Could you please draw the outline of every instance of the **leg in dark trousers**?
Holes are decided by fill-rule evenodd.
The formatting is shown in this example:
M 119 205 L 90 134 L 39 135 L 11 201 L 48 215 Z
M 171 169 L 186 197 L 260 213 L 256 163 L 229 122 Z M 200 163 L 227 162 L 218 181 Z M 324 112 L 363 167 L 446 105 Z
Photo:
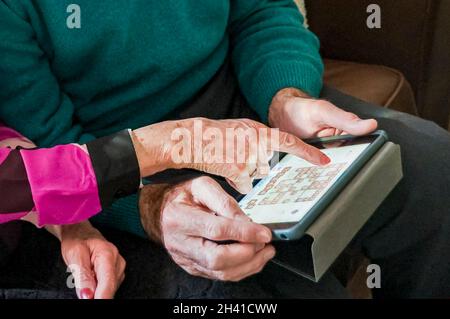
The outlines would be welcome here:
M 355 239 L 355 244 L 362 248 L 370 259 L 381 267 L 381 289 L 374 289 L 374 297 L 450 297 L 450 134 L 435 124 L 416 117 L 375 106 L 362 102 L 331 89 L 327 88 L 322 92 L 324 97 L 343 109 L 355 113 L 364 118 L 377 118 L 380 128 L 388 132 L 391 141 L 401 146 L 404 177 L 398 186 L 383 203 Z

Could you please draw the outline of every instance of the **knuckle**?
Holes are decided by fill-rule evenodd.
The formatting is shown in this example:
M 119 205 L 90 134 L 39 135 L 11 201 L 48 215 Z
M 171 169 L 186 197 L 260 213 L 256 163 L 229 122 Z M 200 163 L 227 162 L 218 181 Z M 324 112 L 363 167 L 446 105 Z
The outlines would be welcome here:
M 167 210 L 166 213 L 163 214 L 161 218 L 161 225 L 164 230 L 167 229 L 174 229 L 178 228 L 179 224 L 179 219 L 169 210 Z
M 102 260 L 101 258 L 103 258 L 103 260 L 107 260 L 109 263 L 110 261 L 110 260 L 115 258 L 115 257 L 114 253 L 110 250 L 106 249 L 103 249 L 99 251 L 94 253 L 93 256 L 93 260 L 97 261 L 98 260 Z
M 310 102 L 310 110 L 312 118 L 320 118 L 320 117 L 323 112 L 325 112 L 329 111 L 330 106 L 329 102 L 328 102 L 324 100 L 314 100 Z
M 120 266 L 120 271 L 122 274 L 125 270 L 127 265 L 127 263 L 123 257 L 121 255 L 120 258 L 120 262 L 119 260 Z
M 108 243 L 107 246 L 107 250 L 115 257 L 119 256 L 119 251 L 117 247 L 113 244 L 112 243 Z
M 314 108 L 318 109 L 326 107 L 329 107 L 330 103 L 328 101 L 321 99 L 311 100 L 311 105 L 315 107 Z
M 228 194 L 224 194 L 224 195 L 217 199 L 219 208 L 224 211 L 231 211 L 233 207 L 233 204 L 232 199 Z
M 346 117 L 350 120 L 355 120 L 359 118 L 356 114 L 349 112 L 345 112 Z
M 248 126 L 249 126 L 252 127 L 250 126 L 254 126 L 256 125 L 256 121 L 251 120 L 251 119 L 246 118 L 242 118 L 237 121 L 239 121 L 241 125 L 249 127 Z
M 207 258 L 207 268 L 213 270 L 219 270 L 223 268 L 223 262 L 224 254 L 223 253 L 219 251 L 219 252 L 212 254 L 210 254 Z
M 240 179 L 243 172 L 237 165 L 233 165 L 229 167 L 229 169 L 225 172 L 225 176 L 229 179 L 234 182 L 238 181 Z
M 313 148 L 308 146 L 304 147 L 303 151 L 304 155 L 306 158 L 310 158 L 314 157 L 314 155 Z
M 77 245 L 73 247 L 72 247 L 68 252 L 71 257 L 73 257 L 81 255 L 84 251 L 86 247 L 83 245 Z
M 226 233 L 226 227 L 224 224 L 224 223 L 219 224 L 217 223 L 210 223 L 206 225 L 206 229 L 205 230 L 208 235 L 213 239 L 218 239 L 224 237 Z
M 286 133 L 284 134 L 280 134 L 280 144 L 287 146 L 291 146 L 295 144 L 295 138 L 290 134 Z

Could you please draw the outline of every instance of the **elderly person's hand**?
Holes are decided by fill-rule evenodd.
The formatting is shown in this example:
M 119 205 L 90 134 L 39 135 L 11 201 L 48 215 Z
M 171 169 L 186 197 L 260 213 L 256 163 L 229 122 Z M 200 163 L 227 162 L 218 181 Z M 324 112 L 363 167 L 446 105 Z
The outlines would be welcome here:
M 60 240 L 62 256 L 66 264 L 72 271 L 78 297 L 82 299 L 104 299 L 113 298 L 116 291 L 118 289 L 124 278 L 125 261 L 119 253 L 116 247 L 105 239 L 98 230 L 93 227 L 88 221 L 83 223 L 63 226 L 47 226 L 46 229 Z M 18 147 L 27 148 L 31 148 L 35 147 L 34 143 L 23 137 L 19 138 L 12 138 L 0 141 L 0 147 L 9 147 L 14 148 Z M 37 225 L 36 215 L 32 212 L 22 219 Z
M 167 185 L 163 188 L 157 185 L 148 186 L 143 189 L 140 202 L 141 210 L 141 218 L 145 229 L 153 239 L 162 242 L 175 262 L 190 274 L 216 280 L 231 281 L 238 281 L 261 271 L 266 264 L 275 254 L 274 248 L 269 244 L 271 240 L 271 231 L 266 227 L 253 223 L 242 211 L 235 200 L 222 189 L 219 184 L 209 177 L 200 177 L 172 187 Z
M 297 89 L 291 88 L 280 90 L 272 101 L 269 111 L 269 122 L 271 126 L 290 133 L 298 137 L 303 139 L 315 137 L 323 137 L 343 134 L 364 135 L 374 131 L 377 127 L 377 122 L 373 119 L 362 120 L 355 114 L 342 110 L 326 100 L 314 99 Z
M 74 282 L 77 294 L 80 299 L 112 299 L 123 281 L 125 275 L 124 273 L 126 264 L 115 245 L 106 240 L 97 229 L 95 229 L 88 221 L 80 224 L 60 226 L 49 226 L 49 230 L 53 233 L 60 239 L 62 256 L 67 266 L 72 272 Z
M 195 169 L 204 172 L 225 177 L 232 186 L 242 193 L 247 193 L 251 190 L 253 179 L 267 175 L 269 171 L 269 161 L 273 151 L 280 151 L 290 153 L 318 165 L 324 165 L 329 163 L 329 158 L 319 150 L 305 143 L 293 135 L 270 128 L 258 122 L 248 119 L 226 120 L 213 120 L 202 118 L 194 118 L 185 120 L 163 122 L 139 129 L 133 132 L 134 143 L 140 165 L 150 169 L 146 170 L 141 168 L 145 177 L 169 168 L 181 169 L 186 168 Z

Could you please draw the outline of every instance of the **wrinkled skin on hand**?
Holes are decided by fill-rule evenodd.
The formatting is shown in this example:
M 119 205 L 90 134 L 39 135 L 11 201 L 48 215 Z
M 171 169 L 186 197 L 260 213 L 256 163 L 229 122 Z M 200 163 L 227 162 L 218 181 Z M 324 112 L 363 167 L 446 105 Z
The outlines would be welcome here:
M 146 231 L 160 237 L 155 240 L 161 241 L 175 262 L 190 274 L 216 280 L 231 281 L 238 281 L 261 271 L 266 264 L 275 254 L 274 248 L 269 244 L 271 240 L 271 233 L 269 229 L 261 225 L 253 223 L 242 211 L 235 200 L 222 189 L 219 184 L 209 177 L 201 177 L 173 186 L 164 185 L 164 197 L 161 205 L 148 205 L 145 210 L 141 209 L 141 217 Z M 143 192 L 141 202 L 152 202 L 161 194 L 156 185 Z M 228 244 L 219 244 L 226 240 Z
M 80 299 L 112 299 L 123 281 L 125 276 L 124 272 L 126 264 L 115 245 L 106 240 L 96 228 L 92 227 L 88 221 L 81 224 L 60 226 L 62 256 L 67 266 L 71 268 L 74 279 L 77 294 Z
M 203 172 L 225 177 L 234 188 L 242 193 L 247 193 L 251 190 L 253 179 L 267 175 L 269 171 L 269 160 L 274 151 L 278 151 L 290 153 L 317 165 L 324 165 L 329 163 L 329 158 L 316 148 L 306 144 L 294 135 L 272 129 L 258 122 L 248 119 L 226 120 L 213 120 L 202 118 L 195 118 L 184 120 L 163 122 L 139 129 L 134 131 L 134 142 L 139 161 L 143 167 L 150 167 L 142 173 L 147 176 L 168 168 L 180 169 L 185 168 L 195 169 Z M 191 135 L 192 139 L 180 147 L 180 141 L 187 136 Z M 211 150 L 212 140 L 220 139 L 216 145 L 222 146 Z M 201 125 L 200 137 L 194 125 Z M 200 156 L 195 156 L 200 148 Z M 246 135 L 245 131 L 255 133 Z M 181 156 L 184 160 L 178 161 Z M 237 134 L 229 134 L 230 131 Z M 182 148 L 182 152 L 178 152 Z
M 342 110 L 326 100 L 314 99 L 297 89 L 291 88 L 280 90 L 272 101 L 269 111 L 269 122 L 272 127 L 277 127 L 302 139 L 317 137 L 324 137 L 344 134 L 359 135 L 366 135 L 377 129 L 377 122 L 373 119 L 362 120 L 355 114 Z

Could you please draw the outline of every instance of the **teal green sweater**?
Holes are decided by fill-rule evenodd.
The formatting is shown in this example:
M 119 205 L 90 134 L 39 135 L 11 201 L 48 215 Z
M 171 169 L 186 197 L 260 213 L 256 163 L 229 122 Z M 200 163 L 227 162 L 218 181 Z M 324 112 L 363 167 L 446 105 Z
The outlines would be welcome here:
M 277 91 L 286 87 L 296 87 L 314 96 L 318 95 L 321 88 L 323 67 L 318 51 L 319 44 L 317 38 L 302 26 L 303 19 L 292 0 L 42 0 L 38 1 L 20 0 L 0 0 L 0 119 L 42 146 L 74 142 L 84 142 L 127 128 L 136 128 L 159 121 L 170 112 L 190 99 L 210 80 L 229 54 L 243 94 L 262 119 L 266 120 L 270 101 Z M 120 201 L 98 217 L 117 227 L 142 234 L 135 196 Z M 79 8 L 69 7 L 74 2 Z

